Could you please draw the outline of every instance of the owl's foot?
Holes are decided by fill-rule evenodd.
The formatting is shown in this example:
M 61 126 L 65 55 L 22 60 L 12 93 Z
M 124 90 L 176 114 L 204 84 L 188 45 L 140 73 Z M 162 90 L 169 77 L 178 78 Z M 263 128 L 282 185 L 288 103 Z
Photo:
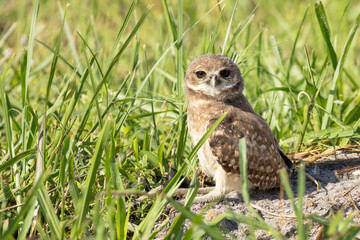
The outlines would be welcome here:
M 226 194 L 226 193 L 221 192 L 216 189 L 215 189 L 202 196 L 198 196 L 194 198 L 193 204 L 202 203 L 208 203 L 223 200 L 225 198 Z
M 219 188 L 211 187 L 207 187 L 205 188 L 199 188 L 197 194 L 203 194 L 205 195 L 195 197 L 195 198 L 192 203 L 194 204 L 201 203 L 206 203 L 223 200 L 226 194 L 218 189 Z M 183 188 L 177 190 L 174 195 L 178 195 L 177 196 L 181 195 L 185 196 L 189 189 Z M 181 199 L 177 201 L 183 205 L 184 205 L 185 201 L 185 199 Z
M 175 191 L 174 196 L 185 196 L 189 190 L 189 188 L 180 188 Z M 197 194 L 206 194 L 216 189 L 214 188 L 216 187 L 207 187 L 203 188 L 199 188 L 197 192 Z

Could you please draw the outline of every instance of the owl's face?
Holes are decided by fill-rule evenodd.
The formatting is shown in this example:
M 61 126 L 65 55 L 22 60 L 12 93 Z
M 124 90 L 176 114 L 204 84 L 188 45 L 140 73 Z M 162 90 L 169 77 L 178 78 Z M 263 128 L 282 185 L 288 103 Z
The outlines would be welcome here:
M 205 55 L 201 57 L 194 60 L 189 67 L 186 73 L 185 82 L 187 88 L 187 92 L 190 90 L 194 91 L 203 95 L 209 96 L 217 98 L 221 97 L 223 99 L 235 94 L 239 94 L 243 89 L 243 80 L 239 68 L 231 60 L 224 56 L 220 55 Z

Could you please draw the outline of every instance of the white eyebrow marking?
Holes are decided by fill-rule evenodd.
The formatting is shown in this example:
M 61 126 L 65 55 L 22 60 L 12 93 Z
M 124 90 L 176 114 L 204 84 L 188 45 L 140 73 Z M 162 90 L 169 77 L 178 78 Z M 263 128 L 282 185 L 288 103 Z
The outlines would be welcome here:
M 218 94 L 223 90 L 228 89 L 237 85 L 239 83 L 237 82 L 227 82 L 221 81 L 221 83 L 215 88 L 211 87 L 211 86 L 204 82 L 200 83 L 197 85 L 193 85 L 189 83 L 187 85 L 190 89 L 203 92 L 213 96 Z

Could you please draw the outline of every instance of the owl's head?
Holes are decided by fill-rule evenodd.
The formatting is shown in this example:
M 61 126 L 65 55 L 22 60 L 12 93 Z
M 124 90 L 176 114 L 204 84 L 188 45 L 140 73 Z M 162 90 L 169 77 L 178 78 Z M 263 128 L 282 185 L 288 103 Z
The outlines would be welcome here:
M 239 69 L 236 64 L 226 57 L 221 55 L 204 55 L 194 60 L 187 69 L 185 80 L 185 89 L 188 96 L 195 94 L 199 97 L 224 100 L 238 96 L 243 91 L 244 83 Z

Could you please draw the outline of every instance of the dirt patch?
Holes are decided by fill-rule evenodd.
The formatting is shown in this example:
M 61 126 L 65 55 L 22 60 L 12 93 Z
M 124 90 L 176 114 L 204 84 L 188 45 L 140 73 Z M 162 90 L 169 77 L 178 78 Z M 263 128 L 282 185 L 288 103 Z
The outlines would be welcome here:
M 334 155 L 328 156 L 306 165 L 306 172 L 314 178 L 322 185 L 319 189 L 314 181 L 306 178 L 306 190 L 303 202 L 304 214 L 314 214 L 322 216 L 327 216 L 331 209 L 335 212 L 341 209 L 344 211 L 344 217 L 347 217 L 350 213 L 354 214 L 354 219 L 355 223 L 360 224 L 360 175 L 356 174 L 360 169 L 360 153 L 348 153 L 345 152 L 337 154 L 336 159 Z M 285 194 L 282 200 L 280 196 L 280 190 L 276 189 L 269 191 L 262 191 L 254 189 L 250 191 L 251 204 L 258 208 L 255 209 L 263 218 L 267 222 L 281 231 L 287 237 L 291 239 L 296 239 L 296 219 L 288 218 L 294 214 L 290 201 Z M 226 196 L 224 200 L 214 204 L 203 216 L 209 221 L 229 209 L 237 213 L 247 215 L 249 210 L 237 194 L 231 193 Z M 230 237 L 232 236 L 238 239 L 244 239 L 248 232 L 248 227 L 230 220 L 225 220 L 221 224 L 224 230 L 224 235 Z M 309 234 L 311 239 L 315 239 L 320 230 L 320 226 L 315 223 L 311 224 Z M 204 208 L 206 204 L 194 204 L 191 209 L 194 213 L 200 213 Z M 296 173 L 291 179 L 291 187 L 296 197 L 297 179 Z M 272 239 L 266 232 L 256 231 L 256 237 L 262 239 Z M 166 234 L 169 230 L 170 224 L 160 233 Z M 188 220 L 185 224 L 185 228 L 191 224 Z M 175 218 L 177 214 L 173 212 L 171 219 Z

